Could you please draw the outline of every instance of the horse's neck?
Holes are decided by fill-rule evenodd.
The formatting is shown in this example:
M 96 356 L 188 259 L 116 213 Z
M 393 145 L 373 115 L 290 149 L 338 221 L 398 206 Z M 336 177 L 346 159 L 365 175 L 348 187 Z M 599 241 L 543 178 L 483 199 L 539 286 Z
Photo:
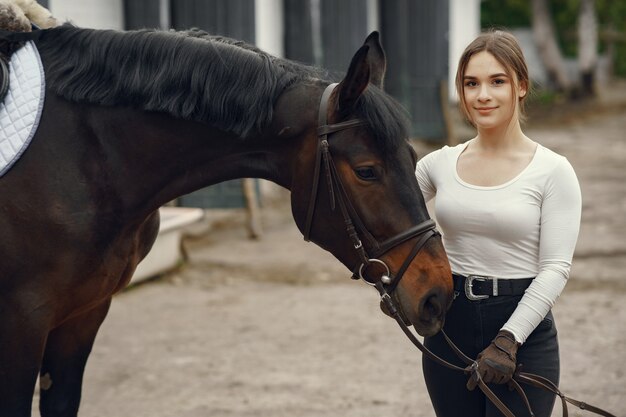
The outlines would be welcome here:
M 148 211 L 182 195 L 207 186 L 231 179 L 251 177 L 268 179 L 289 188 L 289 174 L 287 166 L 290 151 L 271 138 L 252 138 L 242 139 L 195 122 L 178 120 L 161 114 L 138 112 L 131 117 L 122 110 L 104 110 L 105 117 L 112 119 L 98 124 L 103 128 L 94 130 L 101 143 L 109 145 L 104 147 L 117 155 L 113 160 L 120 161 L 124 179 L 119 177 L 119 185 L 124 187 L 123 194 L 129 196 L 129 206 L 146 205 Z M 117 126 L 114 132 L 106 126 Z

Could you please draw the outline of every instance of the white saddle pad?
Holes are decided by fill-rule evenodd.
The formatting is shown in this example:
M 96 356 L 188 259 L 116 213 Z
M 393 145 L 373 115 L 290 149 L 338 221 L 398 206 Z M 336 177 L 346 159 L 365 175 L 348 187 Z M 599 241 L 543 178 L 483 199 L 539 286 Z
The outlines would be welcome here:
M 45 81 L 43 68 L 39 54 L 33 42 L 30 41 L 12 55 L 9 66 L 10 74 L 10 85 L 6 96 L 0 106 L 0 177 L 4 175 L 22 155 L 30 143 L 37 129 L 42 111 L 44 100 Z

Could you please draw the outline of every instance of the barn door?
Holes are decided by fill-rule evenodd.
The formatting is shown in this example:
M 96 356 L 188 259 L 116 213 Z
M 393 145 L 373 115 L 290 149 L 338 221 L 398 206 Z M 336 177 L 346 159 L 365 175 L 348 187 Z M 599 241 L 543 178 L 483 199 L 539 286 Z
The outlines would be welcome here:
M 346 73 L 351 57 L 362 44 L 368 32 L 367 10 L 365 6 L 366 2 L 362 0 L 284 0 L 285 14 L 285 49 L 286 57 L 305 63 L 320 66 L 340 74 Z
M 124 26 L 126 30 L 145 28 L 157 28 L 161 27 L 160 5 L 160 0 L 124 0 Z
M 255 26 L 254 15 L 255 11 L 254 0 L 187 0 L 183 1 L 171 1 L 171 26 L 176 29 L 188 29 L 194 27 L 202 29 L 212 34 L 225 36 L 245 41 L 249 43 L 255 43 Z
M 255 42 L 254 6 L 255 0 L 186 0 L 182 1 L 170 0 L 124 0 L 124 7 L 125 25 L 126 29 L 151 28 L 163 28 L 188 29 L 194 27 L 202 29 L 212 34 L 227 36 L 253 43 Z
M 385 89 L 406 107 L 412 118 L 413 137 L 434 141 L 442 141 L 447 138 L 446 126 L 444 118 L 444 106 L 447 106 L 447 95 L 441 91 L 447 86 L 448 70 L 448 0 L 422 0 L 418 1 L 386 0 L 380 3 L 380 16 L 382 40 L 388 59 L 388 64 Z
M 346 71 L 352 54 L 359 48 L 372 27 L 379 26 L 382 40 L 388 59 L 388 68 L 384 88 L 405 106 L 412 116 L 412 136 L 440 142 L 447 137 L 446 127 L 443 110 L 448 101 L 442 101 L 442 90 L 446 85 L 448 74 L 448 0 L 379 0 L 376 13 L 378 24 L 369 23 L 368 2 L 363 0 L 284 0 L 285 14 L 285 49 L 287 58 L 324 67 L 341 75 Z

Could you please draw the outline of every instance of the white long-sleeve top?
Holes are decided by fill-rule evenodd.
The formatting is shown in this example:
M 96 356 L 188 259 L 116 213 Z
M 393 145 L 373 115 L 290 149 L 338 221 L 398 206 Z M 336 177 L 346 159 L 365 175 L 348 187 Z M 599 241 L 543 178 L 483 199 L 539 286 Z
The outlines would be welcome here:
M 578 180 L 572 167 L 566 158 L 540 145 L 528 166 L 514 178 L 501 185 L 487 187 L 468 184 L 459 177 L 456 169 L 458 157 L 467 146 L 467 142 L 453 147 L 444 147 L 425 156 L 417 163 L 416 176 L 426 201 L 435 197 L 435 216 L 442 230 L 444 246 L 448 255 L 453 273 L 463 275 L 479 275 L 510 279 L 535 277 L 512 315 L 502 328 L 513 333 L 518 342 L 523 343 L 551 309 L 566 284 L 579 231 L 581 211 L 581 195 Z

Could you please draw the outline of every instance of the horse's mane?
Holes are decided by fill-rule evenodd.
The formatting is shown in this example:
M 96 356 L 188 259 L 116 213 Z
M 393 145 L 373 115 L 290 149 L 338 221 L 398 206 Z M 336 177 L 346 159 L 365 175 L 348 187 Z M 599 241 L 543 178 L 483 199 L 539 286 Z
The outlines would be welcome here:
M 244 137 L 261 130 L 271 122 L 275 101 L 285 89 L 297 83 L 327 81 L 331 76 L 324 70 L 275 57 L 241 41 L 215 36 L 196 30 L 182 32 L 150 30 L 125 31 L 83 29 L 67 24 L 44 32 L 36 44 L 45 63 L 47 86 L 55 93 L 70 101 L 91 103 L 105 106 L 126 105 L 150 111 L 167 112 L 175 117 L 202 122 Z M 374 135 L 381 138 L 395 137 L 407 126 L 398 119 L 398 109 L 396 103 L 376 88 L 368 88 L 359 104 L 358 114 L 371 121 Z

